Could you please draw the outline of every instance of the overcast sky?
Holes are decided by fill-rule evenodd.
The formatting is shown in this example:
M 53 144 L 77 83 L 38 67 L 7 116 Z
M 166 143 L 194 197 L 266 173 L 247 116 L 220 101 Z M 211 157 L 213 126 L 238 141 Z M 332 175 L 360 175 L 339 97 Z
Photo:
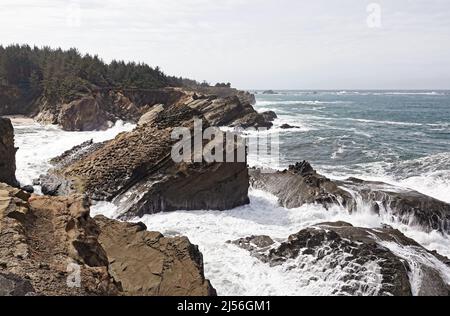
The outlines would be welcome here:
M 211 82 L 228 81 L 238 88 L 254 89 L 450 89 L 450 0 L 397 0 L 375 1 L 353 0 L 129 0 L 81 0 L 77 1 L 47 0 L 0 0 L 0 44 L 16 43 L 67 48 L 76 47 L 82 52 L 97 54 L 108 62 L 113 59 L 142 61 L 154 66 L 158 65 L 167 73 Z M 373 2 L 379 4 L 380 18 L 374 5 L 368 13 L 368 5 Z

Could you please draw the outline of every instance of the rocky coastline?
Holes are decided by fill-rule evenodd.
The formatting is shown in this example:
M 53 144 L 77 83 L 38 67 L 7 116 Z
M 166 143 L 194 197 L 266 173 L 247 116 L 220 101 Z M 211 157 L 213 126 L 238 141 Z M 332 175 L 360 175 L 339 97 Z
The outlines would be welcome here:
M 116 214 L 119 219 L 126 220 L 160 212 L 199 210 L 226 211 L 249 203 L 249 187 L 271 193 L 277 197 L 281 206 L 292 209 L 307 204 L 321 204 L 327 209 L 339 204 L 350 213 L 358 212 L 364 204 L 374 214 L 387 214 L 405 225 L 417 225 L 427 232 L 450 233 L 450 205 L 414 191 L 402 189 L 384 183 L 372 182 L 352 178 L 339 182 L 318 174 L 306 160 L 287 169 L 270 173 L 248 168 L 247 162 L 222 163 L 192 162 L 175 163 L 170 157 L 174 140 L 170 137 L 175 128 L 184 127 L 192 131 L 194 118 L 201 120 L 203 128 L 214 126 L 270 128 L 276 113 L 257 113 L 252 106 L 255 97 L 248 93 L 231 90 L 197 91 L 175 88 L 165 88 L 145 93 L 105 92 L 54 108 L 42 107 L 36 115 L 40 120 L 61 125 L 64 129 L 76 131 L 102 129 L 115 120 L 125 119 L 139 124 L 133 131 L 119 134 L 115 139 L 101 143 L 85 142 L 52 159 L 53 168 L 34 183 L 41 185 L 44 195 L 30 194 L 19 188 L 15 175 L 15 152 L 13 128 L 8 119 L 0 119 L 1 140 L 0 190 L 0 295 L 150 295 L 217 296 L 214 284 L 205 278 L 202 252 L 185 237 L 164 237 L 160 232 L 149 232 L 144 224 L 123 222 L 101 216 L 91 218 L 89 209 L 91 200 L 106 201 L 128 206 Z M 399 231 L 387 226 L 377 229 L 356 227 L 343 222 L 317 224 L 304 229 L 285 240 L 277 240 L 267 236 L 252 236 L 228 242 L 247 251 L 259 260 L 272 267 L 288 263 L 301 274 L 305 261 L 345 271 L 339 280 L 343 285 L 335 290 L 334 295 L 387 295 L 403 296 L 450 295 L 450 286 L 434 265 L 450 266 L 450 260 L 425 248 Z M 426 257 L 432 264 L 413 265 L 396 248 L 408 249 Z M 78 272 L 79 286 L 67 286 L 74 272 Z M 379 282 L 376 292 L 368 292 L 366 282 Z M 419 270 L 422 280 L 418 286 L 412 276 L 413 269 Z M 375 280 L 361 279 L 361 275 L 372 276 Z M 236 145 L 235 155 L 243 149 Z

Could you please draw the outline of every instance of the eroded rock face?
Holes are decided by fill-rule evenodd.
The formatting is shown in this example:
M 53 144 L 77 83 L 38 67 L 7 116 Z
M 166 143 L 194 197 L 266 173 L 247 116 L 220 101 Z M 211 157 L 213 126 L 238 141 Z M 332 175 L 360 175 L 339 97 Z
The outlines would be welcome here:
M 126 295 L 151 296 L 209 296 L 216 295 L 216 292 L 208 280 L 205 280 L 203 269 L 203 258 L 197 246 L 192 245 L 186 237 L 166 238 L 159 233 L 146 231 L 145 225 L 141 223 L 135 224 L 114 221 L 98 215 L 95 219 L 101 230 L 99 238 L 100 243 L 107 252 L 110 264 L 109 271 L 116 281 L 120 282 Z
M 227 88 L 190 90 L 181 88 L 163 88 L 151 90 L 109 90 L 93 91 L 67 104 L 54 104 L 44 100 L 40 100 L 41 106 L 35 115 L 38 121 L 48 124 L 59 124 L 64 130 L 75 131 L 99 130 L 107 128 L 110 124 L 120 120 L 132 122 L 138 122 L 142 116 L 160 106 L 166 108 L 182 106 L 198 110 L 207 119 L 210 124 L 215 126 L 260 127 L 270 128 L 274 119 L 274 113 L 258 114 L 252 106 L 255 102 L 255 97 L 250 93 Z
M 200 296 L 215 295 L 215 290 L 204 277 L 202 256 L 197 247 L 192 245 L 186 237 L 166 238 L 158 233 L 145 231 L 146 227 L 141 224 L 128 224 L 100 217 L 92 219 L 89 214 L 89 204 L 87 199 L 81 196 L 53 197 L 33 195 L 0 183 L 0 295 L 24 296 L 29 295 L 71 296 L 86 295 L 192 295 Z
M 89 209 L 86 200 L 81 197 L 63 197 L 53 198 L 42 196 L 32 196 L 18 189 L 0 183 L 0 293 L 7 295 L 114 295 L 119 294 L 119 289 L 108 272 L 108 261 L 106 253 L 98 242 L 99 229 L 97 225 L 89 216 Z M 80 286 L 69 287 L 67 281 L 71 278 L 70 273 L 74 273 L 73 267 L 78 267 L 80 272 Z
M 327 208 L 335 204 L 345 207 L 350 212 L 357 212 L 364 208 L 368 208 L 376 214 L 384 213 L 408 225 L 419 225 L 427 231 L 437 230 L 441 232 L 450 233 L 450 204 L 435 199 L 415 191 L 396 187 L 385 183 L 365 181 L 353 178 L 342 181 L 333 181 L 319 174 L 306 161 L 297 164 L 282 172 L 265 173 L 257 169 L 249 170 L 251 184 L 254 188 L 264 190 L 277 196 L 281 205 L 288 208 L 297 208 L 308 203 L 315 203 L 322 204 Z
M 15 154 L 17 150 L 14 145 L 14 130 L 11 121 L 8 119 L 0 117 L 0 182 L 4 182 L 14 186 L 19 186 L 15 176 L 16 167 Z
M 72 102 L 68 104 L 64 104 L 61 109 L 58 119 L 58 122 L 64 130 L 71 131 L 86 131 L 107 129 L 108 125 L 108 120 L 106 114 L 102 108 L 100 102 L 94 97 L 85 97 L 83 98 Z
M 389 227 L 374 229 L 358 228 L 343 222 L 325 223 L 310 227 L 290 236 L 287 241 L 279 243 L 266 236 L 254 236 L 234 241 L 234 244 L 251 252 L 253 256 L 272 266 L 290 264 L 288 269 L 298 271 L 300 278 L 304 272 L 317 268 L 317 274 L 303 281 L 314 284 L 324 280 L 335 289 L 332 295 L 369 295 L 386 296 L 437 295 L 448 296 L 450 288 L 442 274 L 450 272 L 450 266 L 447 259 L 428 251 L 412 240 L 406 237 L 400 232 Z M 409 254 L 405 256 L 402 250 Z

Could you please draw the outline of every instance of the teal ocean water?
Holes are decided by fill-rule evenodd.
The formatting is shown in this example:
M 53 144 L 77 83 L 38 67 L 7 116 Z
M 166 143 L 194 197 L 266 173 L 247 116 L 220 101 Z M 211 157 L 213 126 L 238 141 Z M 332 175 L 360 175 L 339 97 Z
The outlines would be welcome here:
M 339 177 L 357 176 L 369 179 L 381 180 L 410 187 L 446 201 L 450 202 L 450 91 L 280 91 L 275 94 L 267 95 L 257 92 L 257 111 L 275 111 L 279 117 L 275 123 L 275 131 L 280 133 L 281 166 L 285 167 L 292 163 L 303 160 L 308 160 L 320 171 L 330 176 Z M 278 128 L 284 123 L 296 127 L 285 130 Z

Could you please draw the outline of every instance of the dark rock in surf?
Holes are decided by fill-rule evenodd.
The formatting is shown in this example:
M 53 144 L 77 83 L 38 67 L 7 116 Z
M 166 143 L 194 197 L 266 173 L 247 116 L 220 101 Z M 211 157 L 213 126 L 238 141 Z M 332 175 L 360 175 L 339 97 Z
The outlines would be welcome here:
M 300 127 L 290 125 L 288 124 L 284 124 L 279 127 L 282 129 L 297 129 Z
M 337 204 L 345 206 L 351 205 L 353 201 L 351 194 L 344 190 L 338 187 L 338 185 L 329 179 L 316 173 L 312 168 L 309 163 L 305 162 L 293 166 L 282 172 L 267 173 L 257 169 L 249 169 L 251 187 L 266 191 L 278 197 L 280 205 L 287 208 L 295 208 L 300 207 L 305 204 L 314 203 L 322 204 L 327 207 Z
M 307 263 L 319 266 L 323 270 L 318 272 L 308 283 L 325 281 L 335 288 L 333 295 L 344 295 L 409 296 L 413 294 L 422 296 L 435 295 L 448 296 L 450 288 L 431 261 L 444 262 L 440 256 L 436 256 L 405 236 L 397 230 L 387 227 L 379 229 L 358 228 L 343 222 L 319 224 L 302 230 L 296 234 L 291 235 L 288 239 L 280 244 L 274 242 L 269 236 L 255 236 L 234 241 L 235 245 L 247 250 L 258 259 L 272 266 L 276 266 L 289 263 L 291 269 L 296 269 L 300 275 L 306 269 L 311 269 Z M 414 262 L 414 269 L 420 269 L 422 276 L 422 281 L 410 279 L 410 272 L 411 268 L 409 258 L 403 258 L 401 253 L 395 252 L 397 248 L 404 249 L 425 260 Z M 322 272 L 326 276 L 325 271 L 331 271 L 335 269 L 340 272 L 333 273 L 333 279 L 320 280 Z
M 267 121 L 272 122 L 279 117 L 277 115 L 274 111 L 267 111 L 260 114 L 262 114 L 262 115 Z
M 380 182 L 366 181 L 354 178 L 350 178 L 344 181 L 335 181 L 338 185 L 352 192 L 376 213 L 383 212 L 392 216 L 406 225 L 416 225 L 421 227 L 428 231 L 433 230 L 446 233 L 450 233 L 450 204 L 444 202 L 410 189 L 401 188 Z M 359 206 L 355 200 L 351 209 L 352 212 L 357 212 Z
M 396 187 L 385 183 L 365 181 L 353 178 L 343 181 L 333 181 L 319 174 L 305 161 L 281 172 L 267 173 L 257 169 L 250 169 L 251 184 L 254 188 L 267 191 L 278 197 L 280 205 L 289 208 L 296 208 L 309 203 L 316 203 L 321 204 L 328 208 L 334 204 L 338 204 L 348 209 L 351 213 L 360 211 L 361 207 L 368 207 L 375 213 L 379 214 L 383 212 L 408 225 L 418 225 L 429 231 L 435 230 L 441 232 L 450 233 L 450 204 L 438 200 L 415 191 Z
M 31 194 L 34 193 L 34 189 L 33 186 L 29 185 L 27 185 L 20 188 L 22 189 L 22 190 L 26 192 Z

